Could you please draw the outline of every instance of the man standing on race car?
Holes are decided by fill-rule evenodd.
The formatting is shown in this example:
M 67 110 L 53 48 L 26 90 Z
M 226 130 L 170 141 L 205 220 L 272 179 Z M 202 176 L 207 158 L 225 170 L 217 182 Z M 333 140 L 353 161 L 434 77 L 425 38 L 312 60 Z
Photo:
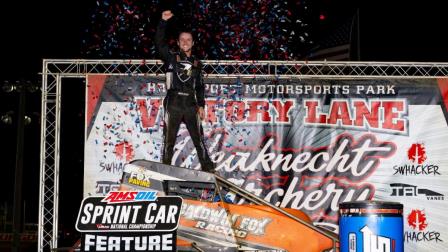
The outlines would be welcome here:
M 205 102 L 204 96 L 205 90 L 201 72 L 202 66 L 201 62 L 192 55 L 192 48 L 194 44 L 192 32 L 187 31 L 181 32 L 178 37 L 179 52 L 174 53 L 170 52 L 166 39 L 166 29 L 168 20 L 174 16 L 170 9 L 162 12 L 162 18 L 157 28 L 155 42 L 158 52 L 166 67 L 166 84 L 167 94 L 163 102 L 165 112 L 164 143 L 162 156 L 164 164 L 171 164 L 177 135 L 181 122 L 185 123 L 194 145 L 203 171 L 214 172 L 214 166 L 207 152 L 203 137 L 203 131 L 201 121 L 205 118 L 205 114 L 204 110 Z

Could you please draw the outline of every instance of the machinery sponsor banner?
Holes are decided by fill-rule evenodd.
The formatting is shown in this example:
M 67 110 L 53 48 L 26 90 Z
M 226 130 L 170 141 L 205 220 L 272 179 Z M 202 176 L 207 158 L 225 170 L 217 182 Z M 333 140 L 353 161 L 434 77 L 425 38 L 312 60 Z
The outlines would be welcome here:
M 82 233 L 81 244 L 81 251 L 135 251 L 139 250 L 150 251 L 176 251 L 176 235 L 182 204 L 182 198 L 176 196 L 164 197 L 157 197 L 157 192 L 153 191 L 133 191 L 123 192 L 113 191 L 102 197 L 91 196 L 84 199 L 80 208 L 76 224 L 76 229 Z
M 448 249 L 447 239 L 448 223 L 444 213 L 448 206 L 446 195 L 448 191 L 448 112 L 448 79 L 442 79 L 312 79 L 206 78 L 206 120 L 203 124 L 207 147 L 218 172 L 229 180 L 280 207 L 298 209 L 308 214 L 315 224 L 337 232 L 338 204 L 347 201 L 376 200 L 401 202 L 404 206 L 404 233 L 405 251 L 443 251 Z M 163 142 L 163 98 L 165 94 L 164 76 L 149 77 L 92 75 L 88 77 L 84 193 L 88 195 L 104 195 L 118 187 L 125 164 L 137 159 L 160 161 Z M 196 152 L 184 124 L 179 131 L 172 164 L 193 169 L 200 169 Z M 144 188 L 150 181 L 133 176 L 132 181 Z M 229 195 L 227 201 L 238 200 Z

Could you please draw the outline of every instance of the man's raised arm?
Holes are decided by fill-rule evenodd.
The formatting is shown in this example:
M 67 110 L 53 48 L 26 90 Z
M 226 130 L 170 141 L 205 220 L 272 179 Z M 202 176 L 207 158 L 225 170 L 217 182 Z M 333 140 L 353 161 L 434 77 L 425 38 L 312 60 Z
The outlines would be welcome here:
M 163 61 L 168 61 L 170 56 L 170 53 L 168 45 L 166 41 L 166 28 L 168 20 L 173 16 L 172 12 L 169 10 L 162 12 L 162 18 L 157 26 L 155 40 L 156 48 L 160 56 Z

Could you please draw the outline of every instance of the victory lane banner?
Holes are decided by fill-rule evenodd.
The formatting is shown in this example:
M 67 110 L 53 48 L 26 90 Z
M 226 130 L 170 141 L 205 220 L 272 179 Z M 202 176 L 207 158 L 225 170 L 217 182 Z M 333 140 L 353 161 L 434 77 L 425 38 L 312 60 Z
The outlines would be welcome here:
M 105 197 L 88 197 L 84 199 L 81 205 L 76 224 L 76 229 L 83 233 L 81 241 L 81 251 L 176 251 L 176 233 L 179 222 L 180 212 L 182 204 L 182 198 L 176 196 L 164 197 L 157 197 L 157 192 L 153 191 L 116 191 L 108 193 Z
M 354 79 L 296 78 L 265 78 L 257 75 L 252 78 L 219 78 L 206 76 L 204 80 L 206 100 L 205 109 L 206 119 L 203 123 L 205 144 L 218 173 L 236 185 L 279 207 L 301 210 L 309 216 L 315 225 L 338 232 L 338 207 L 341 202 L 373 200 L 399 202 L 403 204 L 405 251 L 448 251 L 448 221 L 445 217 L 448 201 L 448 78 L 413 79 L 409 78 Z M 86 127 L 84 195 L 105 195 L 119 186 L 123 171 L 130 162 L 141 159 L 160 163 L 163 146 L 164 113 L 163 100 L 166 94 L 165 76 L 133 76 L 89 75 L 87 79 L 86 100 Z M 200 165 L 196 151 L 184 124 L 179 129 L 172 165 L 198 170 Z M 238 198 L 229 195 L 228 200 L 235 204 L 242 204 Z M 145 180 L 135 179 L 139 186 L 149 187 Z

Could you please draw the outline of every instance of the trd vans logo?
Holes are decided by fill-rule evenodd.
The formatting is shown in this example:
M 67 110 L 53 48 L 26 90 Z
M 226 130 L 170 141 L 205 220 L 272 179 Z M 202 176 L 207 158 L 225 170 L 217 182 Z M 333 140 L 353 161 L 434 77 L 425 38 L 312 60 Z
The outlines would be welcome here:
M 420 196 L 426 196 L 427 200 L 444 200 L 444 195 L 431 190 L 422 188 L 418 188 L 418 187 L 413 185 L 400 183 L 394 183 L 390 185 L 392 189 L 392 193 L 391 196 L 409 196 L 413 197 Z
M 111 191 L 118 191 L 120 185 L 118 182 L 110 181 L 97 181 L 96 184 L 96 193 L 99 194 L 104 195 L 110 192 Z

